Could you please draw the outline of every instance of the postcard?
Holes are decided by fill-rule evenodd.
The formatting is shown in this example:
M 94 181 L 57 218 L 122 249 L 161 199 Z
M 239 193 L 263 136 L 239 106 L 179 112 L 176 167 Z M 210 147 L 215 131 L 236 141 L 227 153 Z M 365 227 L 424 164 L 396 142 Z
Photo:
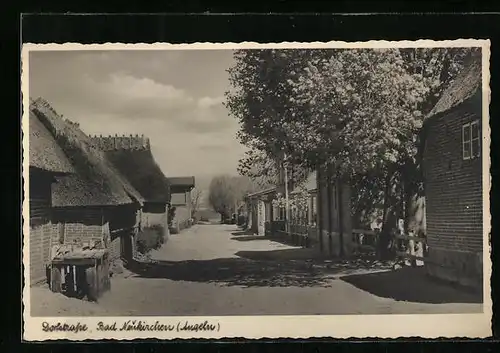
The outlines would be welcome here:
M 457 337 L 480 338 L 491 336 L 490 181 L 489 72 L 490 40 L 459 39 L 451 40 L 286 43 L 106 44 L 24 44 L 22 49 L 23 139 L 23 189 L 24 339 L 28 341 L 156 338 L 163 340 L 199 338 L 340 338 Z

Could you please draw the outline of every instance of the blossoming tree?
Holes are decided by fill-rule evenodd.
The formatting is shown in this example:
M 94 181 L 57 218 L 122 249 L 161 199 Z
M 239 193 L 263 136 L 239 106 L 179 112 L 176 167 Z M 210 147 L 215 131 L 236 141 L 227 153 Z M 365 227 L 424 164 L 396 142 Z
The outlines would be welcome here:
M 287 156 L 288 162 L 306 169 L 325 164 L 333 166 L 338 175 L 349 179 L 353 184 L 353 197 L 361 199 L 355 189 L 378 189 L 383 196 L 384 221 L 392 208 L 407 209 L 408 202 L 420 181 L 418 171 L 418 137 L 424 118 L 444 89 L 460 69 L 468 48 L 393 48 L 387 49 L 285 50 L 241 50 L 234 52 L 235 64 L 229 71 L 232 89 L 226 94 L 226 105 L 231 115 L 238 119 L 241 127 L 238 135 L 242 143 L 261 154 L 263 160 Z

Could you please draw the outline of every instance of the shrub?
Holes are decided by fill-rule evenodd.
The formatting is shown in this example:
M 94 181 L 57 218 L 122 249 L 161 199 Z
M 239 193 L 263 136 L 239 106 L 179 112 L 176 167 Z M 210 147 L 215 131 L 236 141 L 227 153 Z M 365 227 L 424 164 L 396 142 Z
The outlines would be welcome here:
M 154 226 L 148 227 L 139 232 L 137 236 L 137 249 L 140 253 L 145 254 L 154 249 L 159 249 L 164 242 L 163 233 L 164 235 L 164 228 L 158 224 Z
M 168 224 L 169 228 L 173 228 L 173 222 L 175 217 L 176 211 L 176 207 L 169 207 L 168 212 Z

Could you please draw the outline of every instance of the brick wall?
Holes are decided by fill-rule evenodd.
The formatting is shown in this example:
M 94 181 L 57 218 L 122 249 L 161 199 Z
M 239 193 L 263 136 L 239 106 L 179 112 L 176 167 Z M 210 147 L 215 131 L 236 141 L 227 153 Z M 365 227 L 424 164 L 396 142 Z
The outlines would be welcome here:
M 462 125 L 477 119 L 481 120 L 476 107 L 468 102 L 440 117 L 436 117 L 426 123 L 426 138 L 424 156 L 424 168 L 426 203 L 426 227 L 429 246 L 429 258 L 428 271 L 436 276 L 460 282 L 469 282 L 461 277 L 481 277 L 482 271 L 478 271 L 477 260 L 482 252 L 483 233 L 482 216 L 482 165 L 481 158 L 476 158 L 469 160 L 462 160 Z
M 87 207 L 77 207 L 73 208 L 56 208 L 53 212 L 53 217 L 54 221 L 60 224 L 59 227 L 63 227 L 64 243 L 69 244 L 82 241 L 95 241 L 100 240 L 104 242 L 109 241 L 109 225 L 106 220 L 103 210 L 99 208 Z
M 35 284 L 46 280 L 46 268 L 50 261 L 51 240 L 54 230 L 54 226 L 50 223 L 37 225 L 30 228 L 29 239 L 29 261 L 30 283 Z
M 52 176 L 49 174 L 30 169 L 29 198 L 29 212 L 30 230 L 28 235 L 29 239 L 29 269 L 30 283 L 34 284 L 46 279 L 46 267 L 50 260 L 50 251 L 53 239 L 57 237 L 57 228 L 51 223 L 51 190 Z

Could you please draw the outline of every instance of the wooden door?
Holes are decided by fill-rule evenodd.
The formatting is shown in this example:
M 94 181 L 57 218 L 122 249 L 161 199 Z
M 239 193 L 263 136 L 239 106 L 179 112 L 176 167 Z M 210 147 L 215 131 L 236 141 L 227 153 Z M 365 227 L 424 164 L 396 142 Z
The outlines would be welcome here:
M 124 233 L 121 238 L 122 238 L 121 243 L 121 257 L 127 261 L 128 261 L 132 260 L 133 254 L 133 238 L 131 234 L 124 232 Z

